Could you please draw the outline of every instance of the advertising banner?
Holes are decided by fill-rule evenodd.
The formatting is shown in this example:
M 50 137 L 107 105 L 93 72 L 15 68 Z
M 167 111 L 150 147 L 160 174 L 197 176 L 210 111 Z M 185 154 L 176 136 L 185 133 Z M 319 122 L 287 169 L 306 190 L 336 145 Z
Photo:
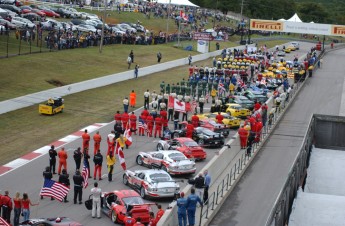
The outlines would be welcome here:
M 195 34 L 194 32 L 193 38 L 194 40 L 198 40 L 209 41 L 213 40 L 213 37 L 211 33 L 205 32 L 196 32 Z

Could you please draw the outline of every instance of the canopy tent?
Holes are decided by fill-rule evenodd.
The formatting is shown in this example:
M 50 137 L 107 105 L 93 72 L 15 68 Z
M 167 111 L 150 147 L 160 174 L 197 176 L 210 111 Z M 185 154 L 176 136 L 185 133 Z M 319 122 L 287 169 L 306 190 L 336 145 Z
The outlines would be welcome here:
M 282 18 L 277 21 L 286 21 L 286 20 Z
M 302 22 L 298 15 L 297 14 L 296 12 L 291 18 L 286 21 L 293 22 Z
M 157 3 L 165 4 L 180 5 L 185 6 L 200 7 L 192 3 L 188 0 L 157 0 Z

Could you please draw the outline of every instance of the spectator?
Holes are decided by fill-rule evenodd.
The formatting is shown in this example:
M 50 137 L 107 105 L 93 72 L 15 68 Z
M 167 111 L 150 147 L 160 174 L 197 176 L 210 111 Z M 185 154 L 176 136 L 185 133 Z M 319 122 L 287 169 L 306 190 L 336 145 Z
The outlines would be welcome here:
M 211 177 L 208 172 L 208 170 L 205 170 L 204 172 L 205 184 L 204 193 L 203 200 L 205 204 L 206 202 L 207 200 L 208 202 L 208 192 L 211 182 Z
M 131 57 L 129 55 L 127 59 L 128 68 L 129 70 L 132 62 L 132 61 Z
M 22 211 L 22 199 L 20 197 L 20 193 L 18 192 L 17 191 L 14 200 L 13 198 L 14 208 L 14 218 L 13 223 L 14 221 L 14 226 L 19 226 L 20 215 Z
M 129 56 L 131 59 L 131 63 L 134 63 L 134 54 L 132 49 L 129 55 Z
M 24 218 L 23 220 L 26 221 L 30 219 L 30 205 L 33 206 L 39 205 L 39 203 L 35 204 L 31 203 L 31 201 L 28 197 L 27 193 L 23 193 L 22 204 L 22 214 Z
M 201 173 L 200 173 L 196 179 L 195 177 L 195 184 L 194 184 L 196 191 L 197 195 L 201 198 L 199 199 L 203 199 L 203 194 L 205 186 L 205 180 Z
M 138 78 L 138 73 L 139 65 L 135 65 L 134 73 L 134 77 L 137 78 Z
M 162 56 L 161 52 L 158 52 L 157 55 L 157 62 L 160 63 L 162 58 Z

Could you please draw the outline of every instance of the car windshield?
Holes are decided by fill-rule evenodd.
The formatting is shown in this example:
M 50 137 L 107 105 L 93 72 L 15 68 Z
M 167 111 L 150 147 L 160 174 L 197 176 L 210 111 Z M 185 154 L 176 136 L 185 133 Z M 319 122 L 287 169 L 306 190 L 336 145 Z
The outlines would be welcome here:
M 163 182 L 170 181 L 170 179 L 169 175 L 161 173 L 154 173 L 156 174 L 152 174 L 149 176 L 152 181 L 157 182 Z
M 195 147 L 199 145 L 194 141 L 188 141 L 183 143 L 185 144 L 184 145 L 188 147 Z
M 133 196 L 135 197 L 127 197 L 122 199 L 122 200 L 125 204 L 126 205 L 142 204 L 144 204 L 144 202 L 142 198 L 138 196 Z
M 222 114 L 222 116 L 226 119 L 231 119 L 232 117 L 230 115 L 226 114 Z
M 239 105 L 232 105 L 231 108 L 233 109 L 240 110 L 241 108 L 241 106 Z
M 186 157 L 181 153 L 172 153 L 168 155 L 169 157 L 170 158 L 175 161 L 180 161 L 186 159 Z
M 206 128 L 200 127 L 198 127 L 197 130 L 199 133 L 202 133 L 206 135 L 210 135 L 211 136 L 216 134 L 210 130 Z
M 218 124 L 214 121 L 211 120 L 208 122 L 212 125 L 216 126 Z

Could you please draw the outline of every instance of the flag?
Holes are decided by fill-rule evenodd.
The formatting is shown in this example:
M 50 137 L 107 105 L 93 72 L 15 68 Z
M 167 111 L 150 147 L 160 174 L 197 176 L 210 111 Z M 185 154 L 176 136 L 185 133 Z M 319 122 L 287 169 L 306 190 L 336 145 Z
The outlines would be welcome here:
M 138 128 L 143 128 L 145 132 L 147 135 L 147 136 L 151 135 L 149 134 L 150 130 L 149 132 L 148 127 L 144 120 L 140 117 L 139 120 L 138 124 Z
M 197 103 L 196 100 L 193 100 L 191 106 L 192 113 L 193 111 L 194 113 L 197 107 Z
M 89 169 L 86 165 L 84 161 L 82 172 L 82 176 L 84 180 L 83 185 L 83 186 L 85 189 L 88 185 Z
M 133 140 L 132 139 L 132 133 L 131 129 L 127 128 L 129 129 L 126 129 L 124 133 L 124 137 L 127 139 L 126 142 L 125 142 L 128 147 L 132 144 Z
M 124 155 L 122 148 L 117 141 L 116 146 L 116 154 L 117 154 L 121 165 L 124 171 L 125 169 L 126 171 L 126 165 Z
M 218 92 L 220 96 L 224 91 L 225 93 L 225 88 L 223 83 L 220 82 L 218 85 Z
M 4 220 L 1 216 L 0 219 L 0 225 L 3 226 L 10 226 L 10 224 L 8 224 L 6 220 Z
M 168 108 L 174 108 L 174 97 L 170 95 L 169 94 L 168 104 Z
M 186 21 L 188 21 L 188 17 L 187 16 L 183 10 L 180 10 L 180 17 Z
M 186 112 L 186 106 L 185 102 L 179 101 L 176 97 L 174 100 L 174 111 L 185 112 Z
M 40 196 L 43 196 L 52 197 L 62 202 L 64 198 L 68 193 L 70 189 L 66 186 L 53 180 L 45 179 L 43 187 L 40 192 Z

